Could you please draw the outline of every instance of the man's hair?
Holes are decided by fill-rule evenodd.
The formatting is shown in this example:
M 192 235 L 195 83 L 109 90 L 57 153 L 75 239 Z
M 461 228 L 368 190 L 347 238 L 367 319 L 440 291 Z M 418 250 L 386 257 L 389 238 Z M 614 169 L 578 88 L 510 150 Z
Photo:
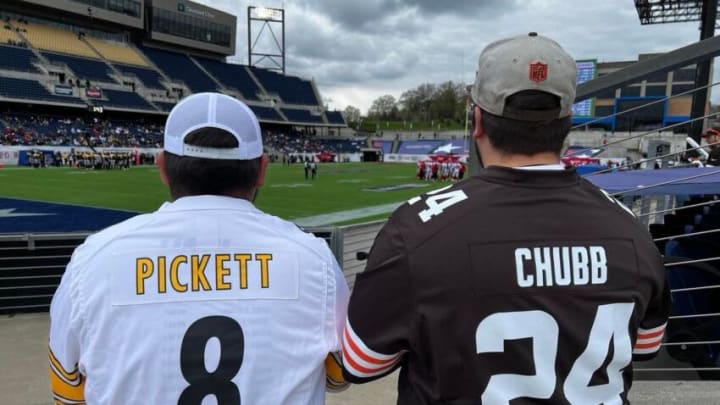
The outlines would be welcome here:
M 185 196 L 204 195 L 230 195 L 234 193 L 251 191 L 257 181 L 261 164 L 261 158 L 249 160 L 231 160 L 211 159 L 183 156 L 179 156 L 165 151 L 165 164 L 171 196 L 175 199 Z M 211 127 L 196 129 L 185 137 L 184 142 L 189 145 L 219 148 L 234 148 L 239 146 L 237 139 L 230 133 L 222 129 Z
M 516 120 L 495 115 L 483 110 L 482 117 L 482 127 L 494 148 L 503 153 L 529 156 L 545 152 L 560 153 L 565 139 L 571 128 L 571 118 L 567 117 L 537 122 Z M 558 109 L 560 104 L 560 98 L 549 93 L 535 90 L 525 90 L 509 96 L 506 100 L 506 106 L 515 110 L 528 111 L 537 111 Z

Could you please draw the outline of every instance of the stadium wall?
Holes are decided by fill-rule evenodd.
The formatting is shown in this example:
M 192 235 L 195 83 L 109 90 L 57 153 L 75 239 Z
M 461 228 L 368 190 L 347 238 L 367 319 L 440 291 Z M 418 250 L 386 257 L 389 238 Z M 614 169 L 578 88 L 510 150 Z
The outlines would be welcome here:
M 137 5 L 138 16 L 113 11 L 100 7 L 93 7 L 88 1 L 72 0 L 22 0 L 17 2 L 21 8 L 28 6 L 38 6 L 53 10 L 57 10 L 66 13 L 71 13 L 76 15 L 104 21 L 139 29 L 143 29 L 144 13 L 145 8 L 143 0 L 127 0 L 128 4 L 133 4 L 133 8 Z
M 204 51 L 228 56 L 235 54 L 236 42 L 237 17 L 206 6 L 188 1 L 168 0 L 147 0 L 149 6 L 147 18 L 150 38 L 155 41 L 163 42 Z M 174 21 L 183 21 L 190 19 L 199 22 L 200 26 L 207 24 L 218 24 L 226 27 L 230 30 L 228 46 L 222 46 L 208 41 L 191 39 L 190 31 L 184 36 L 160 32 L 155 24 L 155 18 L 160 14 Z M 188 25 L 184 22 L 175 26 Z

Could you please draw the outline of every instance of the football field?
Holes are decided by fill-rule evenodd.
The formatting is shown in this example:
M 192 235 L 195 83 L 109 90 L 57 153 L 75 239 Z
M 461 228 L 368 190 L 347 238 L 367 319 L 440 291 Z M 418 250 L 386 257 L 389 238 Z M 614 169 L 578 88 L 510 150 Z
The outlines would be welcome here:
M 256 201 L 257 206 L 268 213 L 292 220 L 313 219 L 308 225 L 340 225 L 363 222 L 387 217 L 394 207 L 411 197 L 442 186 L 438 184 L 420 181 L 415 178 L 415 164 L 342 163 L 338 164 L 319 164 L 317 179 L 305 179 L 302 165 L 285 166 L 278 164 L 271 164 L 268 170 L 266 182 Z M 142 212 L 151 212 L 169 199 L 168 189 L 160 182 L 157 167 L 134 167 L 129 170 L 91 170 L 68 168 L 52 168 L 38 169 L 9 167 L 0 170 L 0 197 Z

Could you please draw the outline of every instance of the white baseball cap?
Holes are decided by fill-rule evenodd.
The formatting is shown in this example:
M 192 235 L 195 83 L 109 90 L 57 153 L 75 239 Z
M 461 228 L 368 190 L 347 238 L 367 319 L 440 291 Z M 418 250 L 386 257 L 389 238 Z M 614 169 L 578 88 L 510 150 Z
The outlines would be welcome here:
M 171 111 L 166 122 L 164 138 L 164 150 L 179 156 L 185 156 L 209 159 L 236 160 L 248 160 L 260 157 L 263 153 L 262 137 L 259 123 L 255 114 L 246 104 L 230 96 L 219 93 L 198 93 L 182 99 Z M 239 146 L 234 148 L 219 148 L 189 145 L 184 142 L 185 137 L 197 129 L 208 127 L 222 129 L 233 135 L 237 140 Z
M 555 41 L 532 32 L 526 35 L 503 39 L 492 43 L 485 48 L 479 58 L 479 66 L 471 94 L 473 101 L 484 110 L 492 114 L 523 121 L 543 121 L 567 117 L 571 114 L 576 92 L 577 70 L 575 60 Z M 524 90 L 538 90 L 558 96 L 561 100 L 559 109 L 538 111 L 534 110 L 517 110 L 506 108 L 506 98 Z

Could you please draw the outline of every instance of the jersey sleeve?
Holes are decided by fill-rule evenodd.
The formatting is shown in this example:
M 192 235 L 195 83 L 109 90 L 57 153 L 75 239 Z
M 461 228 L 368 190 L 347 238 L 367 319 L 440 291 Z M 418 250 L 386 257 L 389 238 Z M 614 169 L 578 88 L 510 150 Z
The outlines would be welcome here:
M 671 309 L 671 295 L 669 286 L 665 275 L 665 271 L 662 259 L 658 259 L 659 262 L 657 271 L 661 276 L 657 277 L 657 284 L 653 290 L 654 294 L 650 301 L 646 311 L 639 324 L 637 331 L 637 337 L 635 345 L 633 349 L 633 361 L 642 361 L 649 360 L 655 357 L 660 350 Z
M 327 277 L 327 295 L 325 313 L 325 331 L 326 349 L 328 353 L 338 352 L 341 348 L 343 331 L 346 320 L 348 303 L 350 294 L 347 283 L 342 270 L 332 254 L 328 252 L 330 258 L 330 267 Z
M 349 381 L 356 383 L 367 382 L 381 377 L 391 372 L 400 364 L 403 354 L 409 347 L 409 336 L 412 317 L 412 303 L 406 250 L 401 235 L 390 221 L 380 232 L 376 238 L 370 253 L 365 271 L 357 276 L 349 304 L 348 315 L 343 338 L 343 364 L 344 374 Z
M 55 404 L 85 404 L 84 387 L 85 377 L 81 373 L 78 366 L 80 354 L 80 346 L 76 318 L 77 308 L 73 298 L 74 281 L 71 263 L 63 276 L 59 287 L 55 294 L 51 303 L 50 314 L 49 353 L 49 374 L 52 392 Z

